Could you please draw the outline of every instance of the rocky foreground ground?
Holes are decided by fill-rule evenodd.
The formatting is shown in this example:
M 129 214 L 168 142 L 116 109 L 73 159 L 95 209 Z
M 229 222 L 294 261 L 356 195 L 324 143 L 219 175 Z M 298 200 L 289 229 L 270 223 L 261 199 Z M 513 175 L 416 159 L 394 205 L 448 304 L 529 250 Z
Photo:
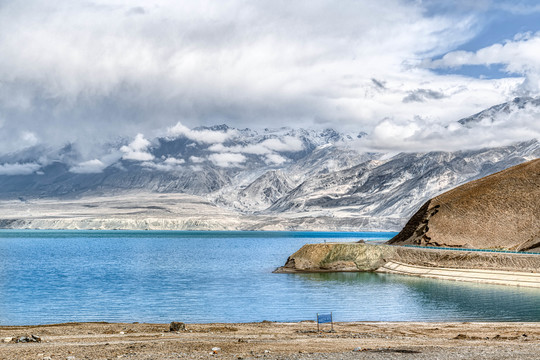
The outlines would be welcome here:
M 315 322 L 287 323 L 262 322 L 242 324 L 187 324 L 185 330 L 171 332 L 169 324 L 136 324 L 78 323 L 39 326 L 0 326 L 0 359 L 169 359 L 453 359 L 538 359 L 540 352 L 540 323 L 342 323 L 334 324 L 334 332 L 330 332 L 330 326 L 326 323 L 319 333 Z M 30 338 L 41 341 L 15 342 Z

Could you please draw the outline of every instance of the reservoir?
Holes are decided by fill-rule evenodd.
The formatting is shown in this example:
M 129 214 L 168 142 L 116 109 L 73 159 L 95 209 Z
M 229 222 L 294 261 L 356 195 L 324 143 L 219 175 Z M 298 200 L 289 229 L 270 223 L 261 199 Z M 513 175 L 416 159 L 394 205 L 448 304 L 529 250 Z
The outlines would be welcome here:
M 0 230 L 0 325 L 17 325 L 96 321 L 165 323 L 179 321 L 191 323 L 224 322 L 291 321 L 314 320 L 317 313 L 333 312 L 334 321 L 540 321 L 540 290 L 515 287 L 436 280 L 386 274 L 364 273 L 272 274 L 275 268 L 284 264 L 288 257 L 306 243 L 325 242 L 384 241 L 396 234 L 389 232 L 340 233 L 322 232 L 192 232 L 170 231 L 70 231 Z

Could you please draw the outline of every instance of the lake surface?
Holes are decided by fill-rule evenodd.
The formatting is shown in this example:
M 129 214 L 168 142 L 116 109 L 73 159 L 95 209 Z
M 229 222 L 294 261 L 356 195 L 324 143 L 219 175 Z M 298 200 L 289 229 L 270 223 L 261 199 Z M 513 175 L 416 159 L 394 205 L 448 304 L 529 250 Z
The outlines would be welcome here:
M 330 241 L 382 241 L 390 238 L 396 233 L 250 232 L 97 231 L 22 231 L 0 230 L 0 325 L 39 324 L 78 321 L 140 322 L 233 322 L 314 320 L 316 313 L 333 312 L 335 321 L 540 321 L 540 290 L 523 288 L 425 279 L 396 275 L 364 273 L 272 274 L 275 268 L 284 264 L 288 256 L 306 243 Z

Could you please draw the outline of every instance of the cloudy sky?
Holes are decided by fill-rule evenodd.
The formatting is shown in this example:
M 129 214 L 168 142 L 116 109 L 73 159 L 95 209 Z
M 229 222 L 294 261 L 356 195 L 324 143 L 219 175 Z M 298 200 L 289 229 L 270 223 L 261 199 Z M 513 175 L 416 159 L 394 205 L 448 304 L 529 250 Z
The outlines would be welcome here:
M 195 126 L 225 123 L 231 126 L 258 128 L 285 126 L 319 128 L 332 127 L 342 131 L 367 132 L 365 148 L 397 150 L 453 149 L 504 144 L 540 136 L 540 122 L 535 111 L 498 123 L 486 125 L 478 132 L 454 128 L 456 120 L 518 96 L 538 96 L 540 92 L 540 6 L 537 1 L 342 0 L 255 1 L 121 0 L 30 0 L 20 1 L 0 0 L 0 155 L 35 145 L 56 146 L 73 142 L 85 153 L 90 166 L 104 166 L 95 162 L 95 145 L 123 137 L 130 137 L 137 146 L 123 148 L 124 156 L 136 157 L 147 140 L 180 126 L 186 134 Z

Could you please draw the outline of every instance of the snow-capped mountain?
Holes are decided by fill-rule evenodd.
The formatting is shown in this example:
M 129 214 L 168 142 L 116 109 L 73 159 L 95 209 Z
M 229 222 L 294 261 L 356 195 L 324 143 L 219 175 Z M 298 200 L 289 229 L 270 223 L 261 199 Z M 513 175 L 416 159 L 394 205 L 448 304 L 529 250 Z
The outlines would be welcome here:
M 532 109 L 539 113 L 540 109 L 540 97 L 535 98 L 531 97 L 516 97 L 511 101 L 500 104 L 498 104 L 480 112 L 469 117 L 463 118 L 457 122 L 466 127 L 471 127 L 482 122 L 492 123 L 499 117 L 503 116 L 508 116 L 526 109 Z
M 353 135 L 339 133 L 330 129 L 320 131 L 284 128 L 276 129 L 266 129 L 260 132 L 248 129 L 233 129 L 225 125 L 201 127 L 157 138 L 150 142 L 141 136 L 132 141 L 126 140 L 115 149 L 111 149 L 109 158 L 78 161 L 79 156 L 75 145 L 69 145 L 56 151 L 42 148 L 31 148 L 21 152 L 0 157 L 0 198 L 10 198 L 22 196 L 47 197 L 77 196 L 90 193 L 107 193 L 113 191 L 138 189 L 159 192 L 179 192 L 198 195 L 207 195 L 230 185 L 246 185 L 268 171 L 288 168 L 294 164 L 297 168 L 292 176 L 297 183 L 308 174 L 337 170 L 354 165 L 366 157 L 351 151 L 339 151 L 324 148 L 339 142 L 343 143 L 353 139 Z
M 271 229 L 276 228 L 314 228 L 314 224 L 334 229 L 372 228 L 397 230 L 425 200 L 456 186 L 540 156 L 540 142 L 534 139 L 509 146 L 469 151 L 390 154 L 358 151 L 355 142 L 367 135 L 362 132 L 346 134 L 331 129 L 315 130 L 285 128 L 257 130 L 232 128 L 226 125 L 190 129 L 179 123 L 155 139 L 146 139 L 141 133 L 133 139 L 120 139 L 95 158 L 83 158 L 74 143 L 57 150 L 38 146 L 0 157 L 0 199 L 53 199 L 60 201 L 77 198 L 121 196 L 124 192 L 195 195 L 205 207 L 212 206 L 240 215 L 250 217 L 250 227 L 235 224 L 235 228 Z M 498 105 L 457 122 L 469 128 L 502 116 L 509 116 L 524 109 L 540 108 L 540 98 L 518 98 L 510 102 Z M 154 210 L 159 208 L 160 195 L 156 195 Z M 146 217 L 143 209 L 135 216 Z M 8 215 L 0 213 L 0 221 Z
M 350 168 L 310 178 L 274 203 L 267 211 L 272 212 L 285 212 L 289 211 L 300 212 L 332 209 L 334 211 L 347 212 L 364 216 L 385 217 L 406 217 L 415 212 L 423 202 L 437 194 L 464 183 L 490 174 L 540 156 L 540 143 L 536 140 L 511 146 L 473 151 L 417 153 L 402 153 L 386 160 L 371 160 Z

